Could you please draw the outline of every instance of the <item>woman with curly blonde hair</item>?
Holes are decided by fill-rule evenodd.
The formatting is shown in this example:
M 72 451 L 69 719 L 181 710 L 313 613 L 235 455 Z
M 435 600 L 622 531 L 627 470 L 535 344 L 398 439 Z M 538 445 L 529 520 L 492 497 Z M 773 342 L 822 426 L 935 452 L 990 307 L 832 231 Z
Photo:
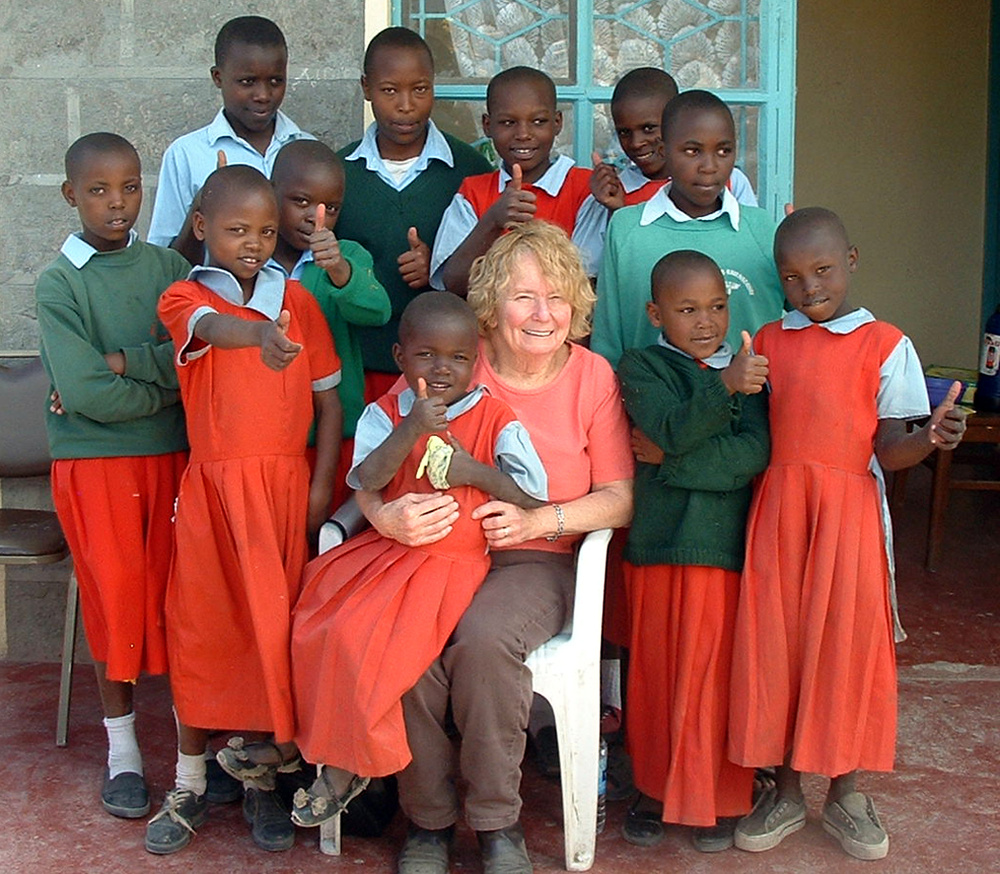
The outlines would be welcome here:
M 615 377 L 607 361 L 572 341 L 586 336 L 595 298 L 572 243 L 559 228 L 537 220 L 512 227 L 472 266 L 468 299 L 479 321 L 482 338 L 474 378 L 511 406 L 527 429 L 548 474 L 550 503 L 534 510 L 501 501 L 492 500 L 473 510 L 490 545 L 492 567 L 440 657 L 404 699 L 404 713 L 413 762 L 399 775 L 400 801 L 412 824 L 398 861 L 401 874 L 447 872 L 449 843 L 461 811 L 452 772 L 452 749 L 445 722 L 448 705 L 462 737 L 460 772 L 468 787 L 464 804 L 465 819 L 478 834 L 486 874 L 532 872 L 520 824 L 520 769 L 531 697 L 531 674 L 523 662 L 531 651 L 562 629 L 572 589 L 574 545 L 590 530 L 627 525 L 631 515 L 633 466 L 627 425 Z M 380 532 L 410 545 L 428 544 L 448 535 L 458 514 L 450 495 L 407 495 L 385 505 L 371 493 L 359 493 L 362 509 Z

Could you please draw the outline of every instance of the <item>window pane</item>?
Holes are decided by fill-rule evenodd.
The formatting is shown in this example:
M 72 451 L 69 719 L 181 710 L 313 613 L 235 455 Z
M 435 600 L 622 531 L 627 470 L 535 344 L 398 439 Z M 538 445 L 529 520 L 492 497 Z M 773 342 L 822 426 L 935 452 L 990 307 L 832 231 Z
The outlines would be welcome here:
M 544 69 L 558 84 L 575 84 L 575 4 L 567 0 L 540 0 L 533 2 L 518 0 L 474 0 L 470 3 L 459 0 L 405 0 L 401 4 L 402 24 L 424 33 L 433 51 L 437 67 L 437 80 L 443 84 L 484 83 L 497 72 L 510 66 L 523 65 Z
M 726 88 L 759 87 L 759 26 L 758 3 L 741 0 L 649 0 L 637 3 L 626 0 L 595 0 L 594 43 L 592 76 L 596 85 L 612 85 L 623 72 L 641 66 L 652 66 L 670 71 L 681 87 Z

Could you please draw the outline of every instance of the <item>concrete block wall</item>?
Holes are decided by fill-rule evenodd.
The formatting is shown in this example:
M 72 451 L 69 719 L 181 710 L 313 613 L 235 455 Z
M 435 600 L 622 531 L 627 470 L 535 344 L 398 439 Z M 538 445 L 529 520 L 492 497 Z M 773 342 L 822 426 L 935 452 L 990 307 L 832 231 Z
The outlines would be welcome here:
M 216 32 L 225 21 L 240 14 L 260 14 L 276 20 L 289 44 L 289 85 L 282 109 L 302 127 L 337 149 L 362 134 L 363 102 L 359 82 L 364 46 L 364 0 L 283 0 L 279 3 L 190 0 L 180 3 L 157 0 L 38 0 L 30 4 L 0 4 L 0 100 L 5 127 L 0 143 L 0 350 L 36 349 L 39 343 L 33 293 L 36 276 L 55 256 L 66 235 L 78 228 L 75 211 L 62 200 L 63 154 L 70 143 L 83 133 L 104 129 L 122 134 L 137 147 L 143 164 L 144 202 L 138 230 L 143 236 L 147 229 L 162 152 L 178 135 L 209 122 L 222 104 L 209 76 Z M 0 658 L 23 661 L 58 660 L 66 579 L 71 569 L 68 561 L 57 565 L 8 569 L 5 593 L 0 590 L 0 622 L 6 613 L 5 629 L 0 629 Z M 47 478 L 2 484 L 4 506 L 50 507 Z

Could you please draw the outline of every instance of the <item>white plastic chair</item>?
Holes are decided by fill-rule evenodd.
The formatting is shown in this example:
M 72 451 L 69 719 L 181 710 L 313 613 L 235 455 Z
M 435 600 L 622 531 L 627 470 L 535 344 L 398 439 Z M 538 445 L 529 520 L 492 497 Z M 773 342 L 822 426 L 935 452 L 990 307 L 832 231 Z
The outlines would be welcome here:
M 532 672 L 534 691 L 548 700 L 554 713 L 560 760 L 564 826 L 565 868 L 571 871 L 586 871 L 592 867 L 595 858 L 600 708 L 600 642 L 607 547 L 613 533 L 609 528 L 587 534 L 578 549 L 573 610 L 563 630 L 529 655 L 526 664 Z M 320 553 L 333 548 L 357 532 L 366 524 L 353 500 L 349 500 L 321 527 L 319 543 Z M 320 851 L 329 855 L 341 855 L 340 817 L 336 816 L 320 825 Z

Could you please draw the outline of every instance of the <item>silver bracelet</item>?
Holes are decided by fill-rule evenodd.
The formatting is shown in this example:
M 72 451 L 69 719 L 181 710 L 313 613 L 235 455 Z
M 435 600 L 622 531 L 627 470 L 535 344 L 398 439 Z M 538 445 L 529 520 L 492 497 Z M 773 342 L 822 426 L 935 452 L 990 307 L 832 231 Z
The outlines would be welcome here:
M 557 521 L 557 529 L 555 534 L 546 536 L 546 541 L 553 542 L 557 540 L 564 534 L 565 528 L 565 518 L 563 509 L 560 504 L 553 504 L 552 506 L 555 512 Z

